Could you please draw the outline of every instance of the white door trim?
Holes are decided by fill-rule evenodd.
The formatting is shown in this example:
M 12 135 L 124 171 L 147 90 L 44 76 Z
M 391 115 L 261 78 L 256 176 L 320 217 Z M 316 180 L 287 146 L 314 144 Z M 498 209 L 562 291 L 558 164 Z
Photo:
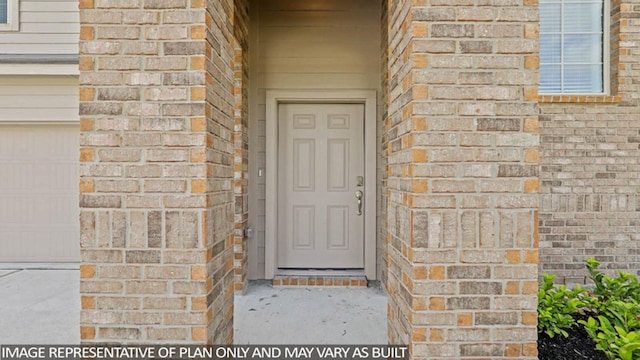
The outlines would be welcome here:
M 265 250 L 265 278 L 272 279 L 277 273 L 277 213 L 278 205 L 277 201 L 278 177 L 278 104 L 283 103 L 359 103 L 365 105 L 365 129 L 364 140 L 365 152 L 364 217 L 365 276 L 372 280 L 376 280 L 376 156 L 376 90 L 266 90 L 266 159 Z

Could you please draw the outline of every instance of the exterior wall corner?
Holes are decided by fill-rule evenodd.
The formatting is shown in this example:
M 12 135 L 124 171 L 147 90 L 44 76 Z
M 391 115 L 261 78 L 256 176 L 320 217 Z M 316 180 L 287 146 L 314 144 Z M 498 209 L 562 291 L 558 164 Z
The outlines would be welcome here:
M 411 357 L 415 359 L 482 357 L 537 358 L 536 299 L 538 268 L 538 229 L 539 151 L 537 90 L 538 82 L 538 2 L 492 7 L 476 6 L 472 1 L 455 5 L 445 2 L 402 2 L 388 1 L 388 80 L 387 203 L 389 322 L 390 342 L 410 345 Z
M 172 2 L 133 2 L 96 5 L 93 1 L 81 1 L 80 82 L 80 190 L 81 284 L 81 337 L 83 342 L 162 343 L 232 343 L 233 329 L 234 249 L 233 143 L 235 98 L 233 93 L 234 71 L 231 67 L 234 57 L 233 2 L 191 2 L 190 8 L 176 9 Z

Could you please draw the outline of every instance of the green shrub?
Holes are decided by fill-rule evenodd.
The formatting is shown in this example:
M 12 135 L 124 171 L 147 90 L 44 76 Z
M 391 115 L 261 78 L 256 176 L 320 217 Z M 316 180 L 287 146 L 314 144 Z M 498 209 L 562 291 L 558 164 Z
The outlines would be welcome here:
M 589 299 L 589 305 L 598 312 L 597 320 L 591 316 L 587 321 L 581 320 L 579 321 L 596 344 L 596 348 L 604 352 L 610 360 L 625 360 L 640 359 L 640 284 L 636 277 L 626 272 L 618 271 L 618 276 L 614 278 L 603 273 L 598 270 L 599 262 L 593 258 L 585 260 L 591 280 L 596 284 L 593 292 L 594 298 Z
M 640 358 L 640 332 L 638 332 L 640 322 L 637 315 L 640 311 L 640 307 L 635 301 L 631 303 L 627 303 L 617 300 L 611 300 L 609 303 L 609 308 L 606 315 L 599 315 L 597 320 L 590 316 L 587 321 L 579 320 L 579 323 L 584 325 L 587 332 L 596 344 L 596 348 L 604 352 L 609 360 L 630 360 Z
M 589 317 L 587 321 L 582 320 L 578 321 L 594 341 L 597 349 L 603 351 L 609 360 L 629 360 L 640 359 L 640 283 L 636 277 L 626 272 L 618 271 L 617 277 L 611 277 L 598 270 L 600 263 L 594 258 L 585 260 L 589 275 L 595 286 L 591 293 L 579 286 L 569 290 L 565 285 L 556 286 L 553 282 L 556 276 L 544 274 L 542 285 L 538 292 L 538 331 L 543 332 L 552 338 L 557 335 L 568 336 L 567 330 L 576 324 L 573 315 L 582 309 L 593 311 L 597 313 L 598 317 Z
M 565 285 L 555 286 L 553 282 L 556 276 L 552 275 L 544 274 L 543 279 L 542 287 L 538 292 L 538 331 L 546 333 L 551 338 L 558 334 L 568 338 L 568 333 L 566 330 L 574 326 L 576 322 L 572 316 L 577 310 L 585 306 L 582 296 L 587 291 L 578 286 L 572 289 L 568 289 Z
M 627 301 L 634 300 L 640 303 L 640 284 L 636 276 L 634 276 L 627 272 L 618 271 L 618 277 L 614 278 L 603 273 L 598 270 L 600 263 L 594 258 L 590 258 L 585 261 L 591 280 L 596 284 L 593 292 L 597 297 L 598 302 L 605 305 L 608 300 L 616 300 Z

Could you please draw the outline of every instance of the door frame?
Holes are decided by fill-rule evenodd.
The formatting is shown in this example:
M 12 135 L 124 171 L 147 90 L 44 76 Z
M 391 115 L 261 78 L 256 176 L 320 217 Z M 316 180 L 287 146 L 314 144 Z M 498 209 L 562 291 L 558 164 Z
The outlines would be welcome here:
M 278 271 L 277 265 L 278 197 L 278 105 L 284 103 L 306 103 L 329 104 L 333 103 L 364 104 L 364 152 L 365 156 L 364 213 L 364 275 L 371 280 L 376 280 L 376 218 L 377 214 L 376 193 L 377 182 L 376 173 L 377 163 L 376 138 L 376 90 L 266 90 L 266 170 L 265 183 L 266 187 L 265 212 L 265 279 L 273 279 Z

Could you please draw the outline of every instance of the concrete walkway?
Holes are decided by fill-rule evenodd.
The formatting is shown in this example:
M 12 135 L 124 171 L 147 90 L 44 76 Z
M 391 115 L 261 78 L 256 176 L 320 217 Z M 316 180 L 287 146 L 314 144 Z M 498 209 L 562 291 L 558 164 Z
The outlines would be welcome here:
M 387 344 L 387 297 L 380 287 L 365 288 L 315 287 L 272 287 L 268 282 L 252 283 L 244 295 L 235 295 L 235 309 L 234 340 L 235 344 L 335 344 L 382 345 Z
M 267 282 L 251 283 L 245 295 L 236 294 L 234 328 L 236 344 L 381 344 L 387 344 L 386 325 L 386 296 L 380 288 L 338 288 L 334 287 L 316 288 L 273 288 Z M 43 269 L 43 266 L 27 269 L 0 263 L 0 344 L 63 344 L 70 345 L 79 343 L 79 315 L 80 309 L 79 288 L 79 270 L 57 265 L 57 269 Z

